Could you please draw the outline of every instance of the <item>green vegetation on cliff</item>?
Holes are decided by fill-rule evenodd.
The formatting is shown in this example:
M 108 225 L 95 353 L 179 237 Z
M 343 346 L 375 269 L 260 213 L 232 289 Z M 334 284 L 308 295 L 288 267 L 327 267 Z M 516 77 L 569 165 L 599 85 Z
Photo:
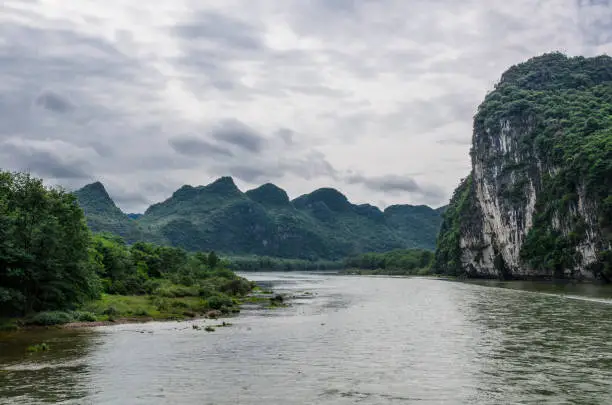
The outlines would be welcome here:
M 524 153 L 534 149 L 542 164 L 556 168 L 557 172 L 542 179 L 542 191 L 538 198 L 533 226 L 529 232 L 521 251 L 521 257 L 536 269 L 553 269 L 560 276 L 564 269 L 574 267 L 579 260 L 575 247 L 584 240 L 587 228 L 580 217 L 568 224 L 572 231 L 566 234 L 553 226 L 553 217 L 569 218 L 569 211 L 579 203 L 579 193 L 592 202 L 601 226 L 611 242 L 612 218 L 606 210 L 612 191 L 612 58 L 603 56 L 595 58 L 568 58 L 560 54 L 549 54 L 514 67 L 504 74 L 496 90 L 487 97 L 476 116 L 475 125 L 495 128 L 494 124 L 506 119 L 530 121 L 534 128 L 523 140 L 520 151 Z M 602 260 L 598 269 L 612 276 L 612 258 L 604 246 L 596 246 Z
M 462 221 L 466 221 L 470 214 L 475 212 L 471 207 L 474 201 L 473 187 L 471 175 L 466 178 L 461 180 L 460 184 L 454 192 L 449 204 L 443 215 L 443 222 L 440 229 L 435 254 L 435 263 L 432 269 L 434 273 L 454 276 L 459 275 L 463 272 L 461 262 L 461 251 L 460 242 Z
M 115 204 L 107 192 L 104 186 L 99 182 L 95 182 L 84 187 L 74 192 L 80 206 L 84 211 L 89 228 L 94 232 L 109 232 L 120 236 L 130 243 L 143 240 L 150 241 L 163 242 L 160 238 L 143 231 L 135 220 L 139 216 L 134 214 L 128 215 L 124 214 Z
M 515 215 L 527 215 L 523 208 L 530 193 L 537 196 L 532 224 L 520 249 L 521 266 L 536 272 L 561 277 L 576 271 L 584 263 L 589 263 L 586 270 L 608 279 L 612 278 L 612 254 L 609 249 L 612 242 L 612 58 L 606 56 L 569 58 L 557 52 L 535 58 L 511 68 L 503 74 L 501 80 L 480 106 L 474 120 L 474 144 L 471 152 L 473 163 L 477 158 L 482 164 L 480 176 L 490 176 L 499 186 L 500 198 Z M 454 274 L 470 271 L 460 264 L 459 236 L 474 236 L 460 230 L 470 222 L 469 214 L 477 215 L 479 210 L 472 186 L 465 181 L 456 192 L 445 214 L 438 241 L 435 268 L 438 272 Z M 498 254 L 496 266 L 503 271 L 511 271 Z M 595 251 L 596 259 L 585 260 L 582 253 Z M 487 167 L 495 166 L 502 169 L 486 173 Z M 516 140 L 511 133 L 520 134 L 516 145 L 510 144 Z
M 239 190 L 230 177 L 223 177 L 206 186 L 183 186 L 165 201 L 150 206 L 142 216 L 132 215 L 132 219 L 122 213 L 112 202 L 100 184 L 90 185 L 76 192 L 90 224 L 94 230 L 121 234 L 128 242 L 149 241 L 180 247 L 190 251 L 213 250 L 234 256 L 263 256 L 305 260 L 313 263 L 322 260 L 340 260 L 347 256 L 369 251 L 385 251 L 401 248 L 434 248 L 435 238 L 441 219 L 440 212 L 426 206 L 397 205 L 387 208 L 384 212 L 369 204 L 355 205 L 335 189 L 323 188 L 290 201 L 285 191 L 270 183 L 244 193 Z M 281 267 L 291 265 L 284 263 Z

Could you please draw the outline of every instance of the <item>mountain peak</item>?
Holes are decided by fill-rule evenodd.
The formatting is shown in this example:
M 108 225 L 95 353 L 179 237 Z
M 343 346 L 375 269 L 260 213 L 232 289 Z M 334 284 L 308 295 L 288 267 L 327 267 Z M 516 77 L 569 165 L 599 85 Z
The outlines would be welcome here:
M 108 203 L 114 204 L 104 185 L 100 181 L 96 181 L 96 182 L 86 185 L 80 189 L 75 191 L 74 193 L 78 198 L 83 197 L 87 197 L 88 200 L 94 199 L 99 200 L 103 200 Z
M 318 202 L 323 203 L 331 210 L 337 212 L 350 210 L 353 206 L 348 200 L 346 196 L 334 188 L 320 188 L 308 194 L 302 195 L 294 200 L 294 204 L 299 208 L 304 208 Z
M 430 213 L 436 210 L 426 205 L 421 205 L 399 204 L 394 205 L 390 205 L 383 211 L 387 214 L 400 213 Z
M 89 184 L 74 192 L 75 197 L 76 196 L 80 206 L 82 207 L 86 214 L 107 212 L 110 210 L 120 212 L 119 208 L 115 204 L 102 183 L 98 181 Z
M 213 182 L 204 187 L 205 189 L 212 192 L 226 194 L 231 194 L 240 193 L 240 191 L 236 185 L 232 177 L 228 176 L 224 176 L 219 178 Z
M 104 184 L 99 181 L 97 181 L 86 185 L 77 191 L 84 191 L 100 193 L 105 195 L 108 196 L 108 194 L 106 190 Z
M 250 190 L 245 193 L 249 198 L 263 205 L 270 206 L 286 206 L 290 205 L 290 201 L 288 195 L 284 190 L 277 186 L 271 183 L 267 183 L 263 185 L 254 189 Z

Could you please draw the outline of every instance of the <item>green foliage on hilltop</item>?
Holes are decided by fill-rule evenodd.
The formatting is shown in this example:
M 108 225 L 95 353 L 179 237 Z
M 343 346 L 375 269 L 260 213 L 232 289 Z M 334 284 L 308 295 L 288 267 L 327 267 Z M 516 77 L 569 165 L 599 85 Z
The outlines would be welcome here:
M 135 220 L 138 216 L 131 213 L 131 217 L 123 213 L 115 204 L 108 194 L 103 185 L 99 182 L 95 182 L 84 187 L 74 192 L 78 202 L 85 214 L 89 228 L 95 232 L 109 232 L 120 236 L 130 243 L 138 241 L 148 241 L 152 242 L 163 243 L 163 238 L 144 231 Z
M 542 178 L 542 190 L 538 198 L 534 223 L 522 248 L 521 257 L 532 267 L 538 269 L 553 269 L 557 275 L 563 274 L 563 269 L 573 268 L 579 258 L 575 247 L 584 239 L 586 228 L 582 218 L 573 219 L 570 224 L 571 232 L 567 234 L 553 227 L 553 216 L 565 220 L 578 204 L 578 194 L 582 193 L 591 201 L 598 211 L 599 225 L 608 235 L 608 243 L 611 239 L 612 217 L 606 211 L 607 201 L 612 194 L 612 58 L 604 56 L 593 58 L 568 58 L 560 54 L 548 54 L 512 68 L 504 74 L 495 91 L 487 96 L 475 119 L 475 126 L 499 131 L 498 124 L 508 119 L 512 122 L 528 122 L 532 128 L 521 140 L 519 152 L 524 155 L 535 154 L 544 166 L 557 168 L 557 173 Z M 600 270 L 612 276 L 612 270 L 609 253 L 599 246 L 602 261 Z
M 420 248 L 433 249 L 437 229 L 441 221 L 440 213 L 426 206 L 393 206 L 383 212 L 369 204 L 355 205 L 350 203 L 344 195 L 334 189 L 324 188 L 290 201 L 285 191 L 272 184 L 267 184 L 242 194 L 230 177 L 224 177 L 206 186 L 183 186 L 168 199 L 152 206 L 134 221 L 124 216 L 122 221 L 128 219 L 146 234 L 140 240 L 151 240 L 192 251 L 213 250 L 236 256 L 262 256 L 304 260 L 311 263 L 323 260 L 340 260 L 347 256 L 369 251 L 386 251 L 399 248 Z M 95 229 L 116 233 L 113 229 L 119 211 L 112 203 L 114 213 L 109 212 L 108 226 Z M 92 205 L 81 197 L 80 202 L 86 207 Z M 95 219 L 99 212 L 86 209 L 86 213 L 93 212 Z M 294 266 L 284 263 L 281 267 Z M 84 193 L 76 192 L 83 197 Z
M 421 275 L 428 274 L 434 258 L 434 253 L 428 250 L 416 249 L 410 249 L 406 250 L 396 250 L 384 253 L 369 253 L 363 254 L 346 259 L 345 266 L 351 272 L 358 272 L 365 269 L 365 273 L 372 274 L 407 275 Z
M 509 69 L 480 106 L 474 120 L 475 141 L 471 151 L 472 159 L 476 157 L 488 164 L 503 162 L 502 169 L 513 177 L 512 185 L 501 184 L 501 197 L 511 206 L 523 205 L 529 180 L 537 187 L 537 199 L 533 224 L 521 248 L 520 257 L 528 267 L 562 276 L 565 270 L 575 268 L 580 258 L 576 248 L 585 241 L 587 228 L 594 226 L 604 237 L 593 246 L 600 259 L 591 270 L 608 278 L 612 278 L 612 254 L 609 249 L 612 238 L 612 106 L 612 58 L 605 56 L 590 58 L 579 57 L 569 58 L 557 52 L 537 57 Z M 453 274 L 460 271 L 458 237 L 461 224 L 468 224 L 470 219 L 465 213 L 476 212 L 473 193 L 462 183 L 447 210 L 438 241 L 435 266 L 437 271 Z M 514 147 L 513 157 L 506 155 L 505 148 L 497 146 L 506 127 L 520 132 L 521 136 Z M 583 217 L 577 214 L 579 204 L 597 219 L 597 223 L 587 226 Z M 579 195 L 584 197 L 579 203 Z

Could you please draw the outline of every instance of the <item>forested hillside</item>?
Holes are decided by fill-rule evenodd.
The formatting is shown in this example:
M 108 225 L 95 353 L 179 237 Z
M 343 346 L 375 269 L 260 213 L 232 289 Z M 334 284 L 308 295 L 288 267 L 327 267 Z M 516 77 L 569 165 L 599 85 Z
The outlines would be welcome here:
M 322 188 L 291 201 L 285 191 L 270 183 L 244 193 L 238 189 L 230 177 L 223 177 L 208 185 L 195 187 L 186 185 L 175 191 L 171 197 L 148 208 L 143 215 L 125 215 L 117 208 L 100 183 L 91 184 L 76 192 L 79 202 L 84 209 L 89 223 L 93 230 L 115 233 L 125 237 L 128 242 L 141 241 L 152 241 L 191 250 L 213 250 L 232 255 L 255 255 L 308 260 L 338 260 L 348 256 L 371 251 L 377 252 L 406 248 L 433 249 L 438 228 L 441 222 L 441 212 L 426 206 L 394 205 L 383 211 L 369 204 L 355 205 L 336 189 Z

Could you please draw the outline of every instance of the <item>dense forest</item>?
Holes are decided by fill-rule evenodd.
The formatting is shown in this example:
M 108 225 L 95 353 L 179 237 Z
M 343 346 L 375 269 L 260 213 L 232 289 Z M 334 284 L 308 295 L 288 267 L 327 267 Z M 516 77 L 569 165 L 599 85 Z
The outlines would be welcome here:
M 295 259 L 290 259 L 262 256 L 230 256 L 226 258 L 228 268 L 237 271 L 312 271 L 335 270 L 342 269 L 345 265 L 344 261 L 328 261 L 320 260 L 314 261 Z
M 434 253 L 428 250 L 418 249 L 410 249 L 406 250 L 398 250 L 382 253 L 367 253 L 351 257 L 345 260 L 344 265 L 346 272 L 355 274 L 376 274 L 399 275 L 425 275 L 430 273 L 431 267 L 434 257 Z
M 110 319 L 117 316 L 149 316 L 162 318 L 192 316 L 211 310 L 235 311 L 236 301 L 232 298 L 246 295 L 254 286 L 251 282 L 236 276 L 215 253 L 192 253 L 180 248 L 161 246 L 150 243 L 138 242 L 128 246 L 121 237 L 110 234 L 92 234 L 86 224 L 83 212 L 74 195 L 60 189 L 45 187 L 41 180 L 22 173 L 0 172 L 0 317 L 29 316 L 32 323 L 45 324 L 61 323 L 80 320 Z
M 120 235 L 128 242 L 144 241 L 180 247 L 190 251 L 213 250 L 232 256 L 262 256 L 304 260 L 309 262 L 338 261 L 348 256 L 371 251 L 381 252 L 403 248 L 417 248 L 434 249 L 436 235 L 441 222 L 441 211 L 426 206 L 394 205 L 382 211 L 368 204 L 354 205 L 339 191 L 329 188 L 323 188 L 291 200 L 285 191 L 270 183 L 246 192 L 240 191 L 230 177 L 223 177 L 206 186 L 183 186 L 165 201 L 150 206 L 143 215 L 125 215 L 114 203 L 101 183 L 93 183 L 75 192 L 92 230 L 98 232 L 109 232 Z
M 508 69 L 480 106 L 474 120 L 474 140 L 471 152 L 473 171 L 457 188 L 445 214 L 437 244 L 435 270 L 440 273 L 485 275 L 492 266 L 501 277 L 513 277 L 518 274 L 561 277 L 601 277 L 612 280 L 612 91 L 612 58 L 606 56 L 569 58 L 558 52 L 537 57 Z M 490 229 L 488 236 L 482 229 Z

